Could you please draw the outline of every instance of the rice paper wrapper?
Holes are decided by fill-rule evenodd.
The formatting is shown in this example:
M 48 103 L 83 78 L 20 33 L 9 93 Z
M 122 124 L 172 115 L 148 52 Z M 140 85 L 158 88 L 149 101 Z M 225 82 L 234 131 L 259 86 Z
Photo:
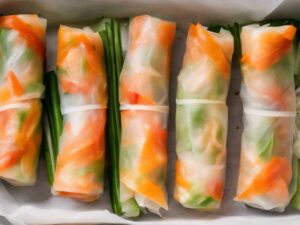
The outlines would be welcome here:
M 126 56 L 120 77 L 120 105 L 129 104 L 156 105 L 168 105 L 169 84 L 171 60 L 171 52 L 176 30 L 176 25 L 175 23 L 144 15 L 135 17 L 130 21 L 129 30 L 129 38 Z
M 228 104 L 229 113 L 227 149 L 226 182 L 223 202 L 220 210 L 214 213 L 201 213 L 195 210 L 189 210 L 184 208 L 173 199 L 175 175 L 175 113 L 176 77 L 179 73 L 185 48 L 186 28 L 191 21 L 210 25 L 224 23 L 259 21 L 265 18 L 287 18 L 291 17 L 300 19 L 299 14 L 299 2 L 291 0 L 271 0 L 267 1 L 255 0 L 251 1 L 229 0 L 223 5 L 219 1 L 191 0 L 186 1 L 168 0 L 152 0 L 151 2 L 142 0 L 132 0 L 126 2 L 126 7 L 122 7 L 125 2 L 118 0 L 114 1 L 100 0 L 67 0 L 63 1 L 57 0 L 37 0 L 11 1 L 3 0 L 0 5 L 1 12 L 5 14 L 12 13 L 30 13 L 35 12 L 46 18 L 51 26 L 47 32 L 47 72 L 56 68 L 57 30 L 59 24 L 71 24 L 83 27 L 80 23 L 106 16 L 127 17 L 146 13 L 170 20 L 175 20 L 178 26 L 172 59 L 170 86 L 170 117 L 168 127 L 168 156 L 167 183 L 169 210 L 164 215 L 163 219 L 151 214 L 144 215 L 137 220 L 130 220 L 119 217 L 112 213 L 109 198 L 108 188 L 106 184 L 103 193 L 98 201 L 88 204 L 70 199 L 53 196 L 47 179 L 46 167 L 43 159 L 40 160 L 36 185 L 31 187 L 16 188 L 4 182 L 0 183 L 0 223 L 4 225 L 51 224 L 72 224 L 76 223 L 89 224 L 109 223 L 114 224 L 164 224 L 235 225 L 243 224 L 247 225 L 268 224 L 279 225 L 286 224 L 299 225 L 299 213 L 289 209 L 283 214 L 266 213 L 246 207 L 240 202 L 232 201 L 235 195 L 237 183 L 240 153 L 240 139 L 242 128 L 242 105 L 238 94 L 240 89 L 241 75 L 237 64 L 234 65 L 229 91 Z M 3 215 L 8 219 L 2 219 Z
M 22 186 L 33 185 L 36 180 L 36 170 L 39 157 L 39 153 L 42 135 L 42 130 L 40 120 L 41 120 L 42 106 L 39 100 L 30 100 L 14 104 L 14 108 L 8 109 L 0 112 L 0 126 L 2 131 L 0 138 L 0 152 L 1 158 L 0 177 L 8 181 L 13 184 Z
M 178 76 L 177 99 L 215 100 L 222 102 L 226 102 L 230 80 L 231 66 L 231 60 L 234 48 L 233 38 L 230 32 L 222 28 L 218 33 L 209 31 L 200 24 L 195 25 L 193 23 L 189 28 L 187 36 L 185 53 L 182 68 Z
M 242 201 L 251 206 L 267 210 L 283 211 L 288 204 L 295 191 L 289 190 L 289 186 L 293 186 L 292 177 L 292 162 L 295 115 L 294 65 L 295 59 L 293 41 L 296 29 L 292 26 L 282 26 L 274 27 L 268 26 L 250 25 L 242 28 L 241 34 L 242 52 L 242 70 L 243 76 L 242 97 L 245 112 L 244 117 L 244 131 L 242 139 L 242 145 L 240 171 L 236 200 Z
M 81 199 L 85 201 L 92 201 L 98 198 L 103 191 L 104 183 L 103 178 L 104 174 L 105 144 L 104 136 L 106 116 L 106 109 L 100 109 L 98 110 L 87 110 L 75 112 L 64 115 L 64 124 L 63 133 L 60 139 L 60 149 L 57 161 L 53 190 L 54 194 Z
M 289 188 L 289 186 L 293 186 L 292 179 L 292 153 L 293 139 L 294 117 L 268 117 L 256 115 L 246 115 L 244 117 L 244 125 L 245 127 L 242 139 L 242 147 L 241 158 L 240 177 L 238 187 L 238 199 L 241 198 L 249 205 L 267 210 L 274 210 L 283 211 L 289 202 L 294 193 L 294 188 Z M 264 182 L 270 182 L 267 178 L 273 175 L 275 176 L 272 185 L 268 185 L 268 183 L 264 183 L 265 186 L 260 188 L 252 189 L 259 181 Z M 279 175 L 275 174 L 277 168 L 279 170 Z M 273 169 L 274 165 L 276 165 L 275 169 Z M 264 178 L 260 177 L 262 176 L 267 176 Z
M 1 61 L 0 98 L 0 105 L 41 97 L 44 91 L 43 78 L 43 70 L 45 49 L 46 19 L 40 18 L 36 15 L 13 15 L 11 16 L 3 16 L 0 20 L 1 43 L 0 47 Z
M 12 15 L 0 17 L 0 103 L 1 136 L 0 147 L 1 156 L 0 165 L 0 177 L 15 185 L 34 185 L 36 178 L 36 169 L 38 160 L 42 134 L 40 120 L 42 109 L 42 105 L 38 99 L 42 96 L 44 90 L 43 79 L 43 69 L 45 49 L 46 19 L 39 18 L 37 15 Z
M 217 33 L 209 31 L 200 24 L 195 25 L 191 24 L 189 28 L 186 44 L 186 48 L 183 62 L 183 66 L 178 77 L 177 101 L 176 116 L 176 151 L 178 159 L 176 163 L 176 173 L 174 198 L 186 208 L 205 210 L 212 210 L 220 207 L 225 185 L 226 146 L 228 113 L 225 101 L 227 96 L 230 78 L 231 59 L 233 52 L 233 37 L 229 31 L 222 29 Z
M 158 213 L 160 208 L 168 209 L 167 199 L 167 195 L 165 187 L 167 163 L 167 119 L 168 113 L 164 112 L 143 110 L 122 110 L 121 113 L 122 133 L 120 151 L 120 171 L 121 193 L 121 201 L 123 205 L 129 202 L 135 201 L 135 204 L 143 208 L 146 208 L 151 211 Z
M 227 106 L 224 104 L 190 104 L 182 105 L 178 104 L 176 114 L 176 151 L 178 158 L 176 165 L 176 187 L 174 195 L 175 199 L 188 208 L 210 210 L 219 208 L 221 203 L 221 199 L 223 195 L 225 182 L 226 148 L 227 126 Z
M 58 33 L 58 51 L 57 58 L 58 76 L 64 124 L 62 135 L 60 139 L 59 150 L 55 172 L 53 188 L 53 193 L 57 195 L 74 198 L 79 200 L 88 201 L 95 201 L 103 191 L 104 181 L 105 135 L 107 92 L 106 73 L 104 63 L 104 52 L 102 42 L 100 35 L 89 28 L 80 29 L 66 26 L 60 26 Z

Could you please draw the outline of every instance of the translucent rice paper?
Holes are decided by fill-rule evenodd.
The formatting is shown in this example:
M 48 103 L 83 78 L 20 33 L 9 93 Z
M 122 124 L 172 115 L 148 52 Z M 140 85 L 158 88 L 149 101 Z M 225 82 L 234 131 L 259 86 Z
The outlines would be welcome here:
M 123 110 L 121 114 L 122 122 L 122 132 L 120 164 L 121 176 L 121 201 L 123 203 L 123 209 L 127 206 L 130 210 L 135 201 L 141 207 L 148 208 L 154 212 L 158 212 L 160 207 L 168 209 L 166 190 L 165 185 L 167 162 L 167 150 L 166 146 L 167 130 L 167 119 L 168 113 L 166 112 L 135 110 Z
M 62 111 L 64 115 L 64 126 L 62 136 L 61 136 L 53 187 L 53 193 L 57 195 L 69 197 L 85 201 L 92 201 L 97 199 L 103 191 L 104 153 L 105 146 L 104 139 L 104 133 L 106 118 L 106 106 L 107 102 L 106 83 L 106 75 L 104 65 L 104 54 L 102 42 L 99 34 L 92 31 L 88 28 L 83 30 L 64 26 L 61 26 L 58 32 L 58 51 L 57 62 L 59 83 L 62 106 Z
M 171 52 L 174 38 L 176 25 L 174 23 L 147 16 L 137 16 L 130 21 L 129 32 L 129 41 L 127 53 L 122 71 L 120 77 L 120 95 L 122 131 L 120 154 L 120 166 L 121 194 L 122 209 L 125 215 L 130 217 L 139 215 L 141 208 L 146 208 L 153 212 L 158 213 L 160 208 L 168 209 L 167 199 L 167 195 L 165 187 L 167 160 L 166 140 L 167 136 L 168 100 Z
M 15 188 L 5 182 L 0 182 L 0 196 L 1 200 L 0 209 L 0 223 L 4 225 L 17 225 L 71 224 L 77 223 L 88 224 L 116 224 L 121 223 L 125 224 L 152 225 L 156 224 L 167 225 L 181 224 L 214 225 L 252 225 L 265 224 L 280 225 L 284 224 L 293 225 L 298 225 L 300 218 L 298 212 L 288 208 L 284 214 L 276 215 L 259 211 L 246 207 L 243 203 L 232 200 L 235 194 L 239 161 L 242 105 L 238 94 L 240 87 L 240 71 L 235 64 L 233 67 L 228 99 L 229 113 L 227 148 L 226 190 L 220 211 L 213 213 L 200 213 L 195 210 L 185 209 L 172 198 L 175 173 L 175 110 L 176 80 L 182 65 L 182 59 L 185 49 L 185 42 L 187 25 L 193 21 L 209 25 L 222 23 L 226 24 L 237 22 L 261 21 L 265 18 L 300 18 L 299 9 L 300 1 L 292 0 L 270 0 L 266 1 L 256 0 L 247 1 L 235 0 L 226 0 L 226 3 L 216 0 L 188 0 L 184 1 L 172 0 L 132 0 L 124 2 L 124 0 L 50 0 L 24 0 L 20 1 L 2 0 L 0 6 L 0 10 L 3 14 L 26 12 L 35 12 L 46 18 L 50 24 L 73 24 L 77 27 L 82 22 L 105 16 L 129 17 L 146 13 L 170 20 L 174 19 L 179 27 L 176 32 L 176 39 L 172 59 L 170 91 L 170 104 L 168 134 L 168 166 L 167 175 L 168 179 L 169 209 L 164 215 L 163 219 L 155 215 L 150 214 L 144 215 L 136 220 L 127 220 L 113 214 L 110 205 L 108 186 L 106 184 L 104 192 L 98 201 L 88 204 L 51 195 L 47 178 L 46 167 L 42 159 L 39 164 L 37 184 L 33 187 Z M 53 26 L 48 29 L 47 36 L 47 71 L 56 69 L 57 26 Z M 3 220 L 1 216 L 5 216 L 10 222 Z
M 241 94 L 244 105 L 244 130 L 242 138 L 242 143 L 240 171 L 236 200 L 244 202 L 249 205 L 260 209 L 283 211 L 288 204 L 294 192 L 292 178 L 292 150 L 295 114 L 294 64 L 294 55 L 293 38 L 297 29 L 291 25 L 274 27 L 268 26 L 250 25 L 242 28 L 241 34 L 242 54 L 242 65 L 243 81 Z
M 199 24 L 195 25 L 190 25 L 187 40 L 183 66 L 178 77 L 176 120 L 176 151 L 178 159 L 176 165 L 176 182 L 174 195 L 175 199 L 185 207 L 196 209 L 210 210 L 219 208 L 223 196 L 225 184 L 226 148 L 227 126 L 227 118 L 228 114 L 226 102 L 230 77 L 231 59 L 233 52 L 233 38 L 229 31 L 221 29 L 219 33 L 209 32 Z
M 120 77 L 120 104 L 160 105 L 168 105 L 169 79 L 170 74 L 171 52 L 175 35 L 176 27 L 175 23 L 148 16 L 137 16 L 130 21 L 129 32 L 129 42 L 126 57 Z
M 38 159 L 41 140 L 41 132 L 40 120 L 42 108 L 39 99 L 44 91 L 43 81 L 44 43 L 46 28 L 46 20 L 40 18 L 36 15 L 12 15 L 0 17 L 0 115 L 0 173 L 0 177 L 16 185 L 31 185 L 35 183 L 36 177 L 36 170 Z

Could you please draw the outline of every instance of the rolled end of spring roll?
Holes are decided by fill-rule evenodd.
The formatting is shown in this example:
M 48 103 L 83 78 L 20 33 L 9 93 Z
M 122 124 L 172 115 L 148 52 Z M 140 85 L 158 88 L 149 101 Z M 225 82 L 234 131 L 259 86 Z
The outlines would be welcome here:
M 121 114 L 122 122 L 121 157 L 120 156 L 121 198 L 124 211 L 127 205 L 131 205 L 134 200 L 139 207 L 146 208 L 154 212 L 158 212 L 160 208 L 168 209 L 168 208 L 165 184 L 167 163 L 167 148 L 166 144 L 167 136 L 167 123 L 168 113 L 164 112 L 143 110 L 128 110 L 124 109 Z
M 122 210 L 125 216 L 138 216 L 140 212 L 140 207 L 158 214 L 160 208 L 168 209 L 167 196 L 165 186 L 167 159 L 166 141 L 167 135 L 168 101 L 168 87 L 170 71 L 171 52 L 176 29 L 175 23 L 170 22 L 147 16 L 137 16 L 131 20 L 129 28 L 129 41 L 128 50 L 120 77 L 120 96 L 122 129 L 120 153 L 120 179 L 121 191 L 120 195 L 122 206 Z
M 190 25 L 187 40 L 183 66 L 178 77 L 176 120 L 176 151 L 178 159 L 176 163 L 176 180 L 174 196 L 177 201 L 187 208 L 206 210 L 219 209 L 223 195 L 225 183 L 226 149 L 227 125 L 227 110 L 226 101 L 230 77 L 231 61 L 233 50 L 233 37 L 229 31 L 222 29 L 217 33 L 209 31 L 199 24 L 195 25 Z
M 103 191 L 103 181 L 104 159 L 105 144 L 104 139 L 106 116 L 107 93 L 106 74 L 104 64 L 104 54 L 102 42 L 100 36 L 88 28 L 82 29 L 60 26 L 58 34 L 58 51 L 57 64 L 58 80 L 60 89 L 61 105 L 64 123 L 63 131 L 60 140 L 59 149 L 53 187 L 53 193 L 57 195 L 69 197 L 84 201 L 92 201 L 97 199 Z
M 46 28 L 46 20 L 38 17 L 37 15 L 11 15 L 0 17 L 0 72 L 1 76 L 0 85 L 0 171 L 0 177 L 7 180 L 11 183 L 17 185 L 33 185 L 36 179 L 36 169 L 38 160 L 41 141 L 42 131 L 40 122 L 42 107 L 39 99 L 43 93 L 44 89 L 43 83 L 44 43 Z
M 241 64 L 243 78 L 242 93 L 241 93 L 244 106 L 244 130 L 242 138 L 242 144 L 240 170 L 236 200 L 241 201 L 251 206 L 266 210 L 270 210 L 283 211 L 288 204 L 293 194 L 292 181 L 292 152 L 295 117 L 294 61 L 294 53 L 293 40 L 297 29 L 292 25 L 287 25 L 275 27 L 268 25 L 260 26 L 255 24 L 242 27 L 241 36 L 242 53 Z

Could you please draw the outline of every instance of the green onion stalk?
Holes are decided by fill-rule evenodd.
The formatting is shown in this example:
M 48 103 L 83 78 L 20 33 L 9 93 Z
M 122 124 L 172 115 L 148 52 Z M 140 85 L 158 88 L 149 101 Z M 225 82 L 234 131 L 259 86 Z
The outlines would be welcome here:
M 123 54 L 122 47 L 120 22 L 115 19 L 103 19 L 97 28 L 102 40 L 104 46 L 107 75 L 108 89 L 108 106 L 107 113 L 106 136 L 107 149 L 109 182 L 109 187 L 112 209 L 115 214 L 122 215 L 123 213 L 120 198 L 120 185 L 119 162 L 119 155 L 121 132 L 121 122 L 119 98 L 119 78 L 123 64 Z
M 59 140 L 62 132 L 63 126 L 63 118 L 61 113 L 59 92 L 58 85 L 57 77 L 56 73 L 52 71 L 53 72 L 48 72 L 45 76 L 45 86 L 47 87 L 45 92 L 44 107 L 44 116 L 43 120 L 44 124 L 44 136 L 43 143 L 45 151 L 45 156 L 48 173 L 48 178 L 51 186 L 53 185 L 56 163 L 56 161 L 59 149 Z
M 296 191 L 294 196 L 292 200 L 292 206 L 297 209 L 300 210 L 300 52 L 299 31 L 297 31 L 297 45 L 295 65 L 295 79 L 296 99 L 296 112 L 295 135 L 294 146 L 295 158 L 294 156 L 296 162 L 295 165 L 294 173 L 297 177 L 296 186 Z M 299 23 L 294 21 L 294 23 L 297 27 L 299 30 Z

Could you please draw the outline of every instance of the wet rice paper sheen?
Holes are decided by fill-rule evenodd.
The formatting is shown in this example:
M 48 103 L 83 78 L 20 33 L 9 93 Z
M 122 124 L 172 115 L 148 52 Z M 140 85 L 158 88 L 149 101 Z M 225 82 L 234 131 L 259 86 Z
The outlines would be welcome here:
M 237 194 L 235 200 L 241 201 L 251 206 L 262 209 L 267 210 L 283 211 L 288 204 L 293 194 L 292 181 L 292 151 L 294 124 L 295 104 L 294 73 L 294 53 L 293 40 L 296 30 L 295 26 L 289 25 L 274 27 L 268 26 L 250 25 L 242 28 L 241 35 L 242 55 L 241 64 L 243 79 L 242 90 L 241 94 L 245 110 L 244 119 L 244 130 L 242 138 L 241 160 Z M 247 112 L 251 108 L 251 113 Z
M 88 28 L 82 29 L 60 26 L 58 33 L 58 53 L 57 62 L 60 93 L 62 105 L 62 112 L 68 112 L 63 115 L 64 123 L 63 132 L 60 141 L 59 151 L 55 173 L 53 189 L 54 194 L 73 198 L 85 201 L 92 201 L 97 199 L 103 191 L 103 180 L 104 158 L 105 145 L 104 140 L 104 133 L 106 118 L 106 106 L 107 102 L 106 81 L 106 74 L 104 66 L 104 52 L 102 42 L 100 36 Z
M 129 32 L 129 42 L 126 56 L 120 77 L 120 105 L 129 104 L 156 105 L 168 105 L 168 98 L 171 54 L 176 28 L 175 23 L 170 22 L 147 16 L 137 16 L 130 21 Z
M 174 196 L 177 201 L 181 203 L 184 207 L 196 209 L 210 210 L 219 208 L 221 203 L 224 190 L 226 157 L 227 120 L 228 115 L 226 101 L 230 77 L 231 58 L 233 53 L 233 38 L 229 31 L 221 29 L 219 33 L 210 32 L 199 24 L 195 25 L 190 25 L 186 45 L 186 50 L 184 58 L 183 66 L 178 77 L 177 101 L 176 116 L 176 151 L 178 159 L 176 165 L 176 182 Z
M 158 211 L 160 207 L 167 209 L 167 198 L 165 186 L 167 159 L 166 139 L 167 137 L 167 121 L 168 113 L 151 111 L 135 110 L 124 110 L 121 112 L 122 124 L 122 131 L 120 164 L 121 178 L 121 202 L 126 203 L 135 200 L 140 207 L 148 207 L 154 211 Z
M 123 68 L 120 77 L 120 100 L 121 108 L 126 105 L 127 110 L 121 110 L 122 132 L 120 154 L 120 166 L 121 194 L 122 210 L 126 216 L 137 216 L 139 213 L 139 208 L 146 208 L 151 211 L 159 214 L 159 208 L 168 209 L 167 198 L 165 187 L 165 175 L 167 163 L 166 138 L 167 134 L 167 123 L 168 113 L 160 109 L 168 105 L 168 92 L 170 69 L 171 52 L 176 29 L 175 23 L 170 22 L 144 15 L 146 16 L 138 16 L 131 19 L 129 29 L 129 40 L 128 49 Z M 138 109 L 133 106 L 140 106 L 143 108 Z
M 36 177 L 36 170 L 38 159 L 42 132 L 40 122 L 42 107 L 39 99 L 44 91 L 43 80 L 44 43 L 46 28 L 46 20 L 38 17 L 37 15 L 11 15 L 0 17 L 0 122 L 0 128 L 1 132 L 0 143 L 0 177 L 7 180 L 11 183 L 17 185 L 31 185 L 35 183 Z

